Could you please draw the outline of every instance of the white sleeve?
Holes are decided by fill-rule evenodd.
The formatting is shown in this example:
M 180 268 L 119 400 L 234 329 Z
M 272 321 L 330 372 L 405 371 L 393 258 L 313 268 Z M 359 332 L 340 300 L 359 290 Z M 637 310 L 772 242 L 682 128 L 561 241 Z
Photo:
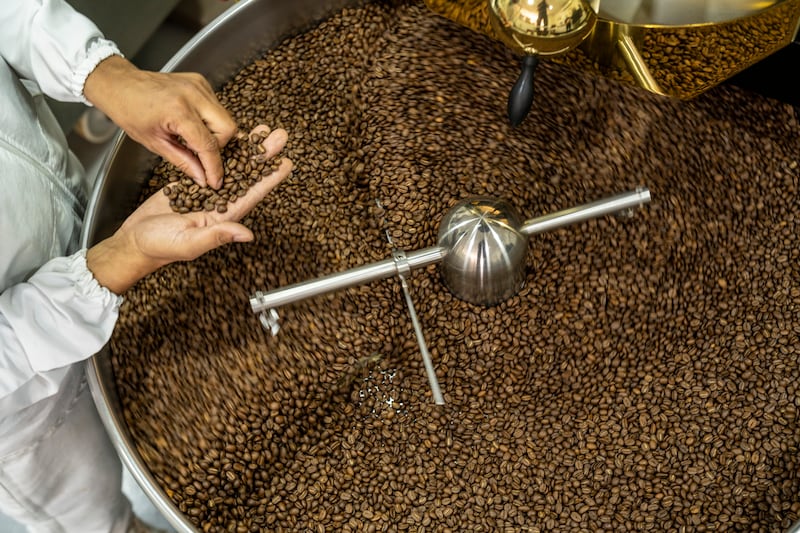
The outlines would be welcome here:
M 22 77 L 36 82 L 45 94 L 59 101 L 88 103 L 83 95 L 84 82 L 100 61 L 112 55 L 121 55 L 116 45 L 105 38 L 93 22 L 76 11 L 63 0 L 0 0 L 0 56 Z
M 26 282 L 11 286 L 0 295 L 0 404 L 19 389 L 27 389 L 26 396 L 32 396 L 31 385 L 41 390 L 33 396 L 46 397 L 54 392 L 53 386 L 46 378 L 48 371 L 86 360 L 100 350 L 109 339 L 117 319 L 121 298 L 100 285 L 86 267 L 85 249 L 70 256 L 55 258 L 44 265 Z

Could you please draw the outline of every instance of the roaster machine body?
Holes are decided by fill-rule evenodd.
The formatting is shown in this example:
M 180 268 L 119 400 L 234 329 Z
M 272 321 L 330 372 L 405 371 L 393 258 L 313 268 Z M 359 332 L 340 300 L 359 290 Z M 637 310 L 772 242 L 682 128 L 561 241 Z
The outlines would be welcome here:
M 194 71 L 205 75 L 214 87 L 219 87 L 241 68 L 285 38 L 308 29 L 340 9 L 359 2 L 344 0 L 242 0 L 206 27 L 185 45 L 164 67 L 163 71 Z M 111 234 L 135 207 L 144 184 L 157 158 L 123 134 L 115 139 L 102 165 L 87 211 L 82 238 L 82 246 L 90 246 Z M 125 423 L 119 398 L 115 386 L 107 347 L 89 361 L 87 371 L 90 388 L 101 417 L 123 462 L 141 488 L 167 520 L 179 532 L 196 532 L 196 528 L 175 506 L 150 473 L 138 452 Z

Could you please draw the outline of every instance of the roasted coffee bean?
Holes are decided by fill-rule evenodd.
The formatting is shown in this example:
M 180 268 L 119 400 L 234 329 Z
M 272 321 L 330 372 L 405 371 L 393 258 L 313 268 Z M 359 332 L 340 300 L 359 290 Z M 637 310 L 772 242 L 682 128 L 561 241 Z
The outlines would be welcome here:
M 180 213 L 186 213 L 192 211 L 216 211 L 223 213 L 227 211 L 226 204 L 235 200 L 236 196 L 241 197 L 245 195 L 249 187 L 274 171 L 279 167 L 281 160 L 280 155 L 265 159 L 263 142 L 268 134 L 264 132 L 248 135 L 240 135 L 234 138 L 222 149 L 223 165 L 223 185 L 218 191 L 209 186 L 201 187 L 164 159 L 155 169 L 151 184 L 169 184 L 162 189 L 172 202 L 170 204 L 173 210 Z M 258 160 L 257 166 L 250 161 Z M 201 201 L 205 197 L 209 201 Z
M 504 114 L 519 63 L 500 44 L 433 15 L 419 4 L 389 1 L 344 10 L 317 26 L 288 39 L 244 68 L 217 92 L 244 132 L 261 123 L 289 131 L 285 154 L 296 168 L 243 222 L 255 233 L 255 242 L 224 246 L 193 261 L 168 265 L 127 292 L 110 346 L 114 378 L 131 438 L 147 467 L 175 505 L 202 531 L 784 531 L 800 514 L 800 394 L 800 184 L 798 118 L 795 109 L 728 85 L 683 103 L 551 62 L 539 64 L 535 105 L 523 124 L 512 129 Z M 407 278 L 447 405 L 435 406 L 398 279 L 384 280 L 280 308 L 281 332 L 272 338 L 249 310 L 249 295 L 391 257 L 386 230 L 398 248 L 413 250 L 436 244 L 439 221 L 450 206 L 470 195 L 491 195 L 506 199 L 529 218 L 639 186 L 648 185 L 653 201 L 629 217 L 607 217 L 530 238 L 525 285 L 516 296 L 489 309 L 461 302 L 444 288 L 436 265 L 414 271 Z M 241 150 L 225 159 L 225 188 L 206 197 L 219 210 L 252 178 L 234 170 L 254 140 L 238 139 Z M 165 185 L 187 191 L 194 182 L 157 167 L 141 198 Z M 184 191 L 172 203 L 186 205 Z

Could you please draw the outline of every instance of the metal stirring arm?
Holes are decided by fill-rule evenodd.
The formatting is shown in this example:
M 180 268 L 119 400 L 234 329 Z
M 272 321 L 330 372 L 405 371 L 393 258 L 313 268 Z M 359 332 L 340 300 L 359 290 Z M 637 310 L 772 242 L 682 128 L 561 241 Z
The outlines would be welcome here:
M 480 294 L 473 298 L 482 288 L 494 292 L 493 296 L 506 296 L 519 289 L 518 277 L 524 268 L 524 248 L 527 236 L 563 227 L 607 214 L 623 211 L 648 202 L 650 198 L 649 190 L 642 188 L 594 202 L 525 221 L 519 228 L 516 221 L 509 227 L 505 214 L 496 209 L 487 209 L 468 200 L 453 208 L 443 222 L 448 236 L 444 238 L 440 232 L 439 245 L 412 252 L 395 249 L 391 258 L 265 293 L 260 291 L 250 298 L 252 312 L 259 314 L 262 325 L 276 335 L 279 329 L 277 307 L 315 296 L 394 276 L 399 278 L 430 384 L 435 403 L 441 405 L 444 401 L 406 279 L 413 269 L 442 262 L 444 280 L 456 296 L 475 303 L 494 303 L 493 299 L 484 302 Z M 461 262 L 447 263 L 462 254 L 464 249 L 454 250 L 452 246 L 462 240 L 476 242 L 467 227 L 478 228 L 483 240 L 494 231 L 493 224 L 487 217 L 487 212 L 497 216 L 493 221 L 514 237 L 514 241 L 493 238 L 489 241 L 483 241 L 479 249 L 483 253 L 471 254 Z M 503 258 L 515 257 L 510 270 L 514 275 L 508 277 L 505 272 L 497 271 L 504 282 L 508 281 L 509 288 L 490 286 L 480 277 L 493 271 L 488 264 L 480 264 L 489 255 L 490 242 L 503 244 L 494 246 Z M 476 271 L 463 275 L 462 263 L 477 265 Z
M 361 266 L 345 271 L 324 276 L 313 280 L 297 283 L 277 290 L 266 292 L 258 291 L 250 298 L 250 304 L 254 313 L 259 313 L 305 299 L 383 279 L 399 275 L 405 266 L 401 266 L 396 258 L 393 258 Z M 411 270 L 440 262 L 445 252 L 443 248 L 437 246 L 406 253 L 404 264 Z
M 495 305 L 512 297 L 523 287 L 527 274 L 526 260 L 528 249 L 528 240 L 532 235 L 560 228 L 611 213 L 628 210 L 649 201 L 649 190 L 639 189 L 542 216 L 521 222 L 514 208 L 505 201 L 489 197 L 480 197 L 464 200 L 452 208 L 445 216 L 440 224 L 438 244 L 447 250 L 441 266 L 442 278 L 449 291 L 460 299 L 476 305 L 487 306 Z
M 444 405 L 444 401 L 435 371 L 430 353 L 428 349 L 410 292 L 408 284 L 406 280 L 406 276 L 411 270 L 407 263 L 407 256 L 405 252 L 401 250 L 393 250 L 393 256 L 398 268 L 398 274 L 416 337 L 430 385 L 434 403 L 438 405 Z
M 267 292 L 258 291 L 249 300 L 253 312 L 262 315 L 262 322 L 275 333 L 277 329 L 276 319 L 274 309 L 291 303 L 393 276 L 404 275 L 414 269 L 441 262 L 450 251 L 446 245 L 440 245 L 406 253 L 403 262 L 395 256 L 389 259 L 361 266 L 345 271 L 331 274 L 312 280 L 298 283 Z M 525 221 L 518 230 L 521 234 L 528 236 L 564 227 L 593 218 L 630 209 L 650 201 L 650 191 L 644 187 L 635 190 L 613 196 Z
M 426 266 L 441 261 L 444 252 L 441 247 L 432 247 L 406 254 L 403 250 L 394 250 L 391 259 L 359 267 L 340 273 L 329 275 L 312 281 L 299 283 L 271 293 L 257 292 L 251 299 L 251 306 L 254 312 L 260 313 L 261 324 L 275 336 L 279 331 L 278 316 L 275 308 L 279 306 L 299 300 L 389 277 L 398 276 L 399 278 L 427 375 L 435 404 L 441 405 L 445 404 L 435 372 L 431 356 L 428 350 L 406 278 L 412 269 Z
M 599 200 L 538 217 L 525 221 L 520 228 L 520 232 L 529 236 L 560 228 L 606 215 L 622 212 L 642 205 L 650 201 L 650 192 L 648 188 L 641 187 L 634 190 L 612 196 Z

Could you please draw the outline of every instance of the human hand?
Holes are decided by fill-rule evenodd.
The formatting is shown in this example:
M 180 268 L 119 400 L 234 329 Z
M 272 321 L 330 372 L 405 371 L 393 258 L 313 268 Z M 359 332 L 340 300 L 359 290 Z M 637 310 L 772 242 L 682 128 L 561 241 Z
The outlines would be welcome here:
M 238 222 L 282 180 L 292 171 L 293 163 L 284 157 L 279 168 L 252 186 L 244 196 L 229 204 L 225 213 L 210 211 L 176 214 L 170 206 L 168 197 L 161 191 L 154 194 L 133 212 L 112 236 L 89 249 L 86 256 L 87 266 L 100 284 L 117 294 L 121 294 L 146 275 L 169 263 L 194 259 L 215 248 L 231 242 L 250 242 L 254 237 L 250 230 Z M 287 140 L 287 132 L 282 129 L 275 129 L 263 142 L 266 157 L 273 157 L 282 150 Z M 250 133 L 270 130 L 265 126 L 259 126 Z
M 202 186 L 220 187 L 223 175 L 220 151 L 236 132 L 236 124 L 226 109 L 220 104 L 206 79 L 197 73 L 163 73 L 140 70 L 121 56 L 111 56 L 101 62 L 87 78 L 83 89 L 87 100 L 104 113 L 133 139 L 151 151 L 163 157 Z

